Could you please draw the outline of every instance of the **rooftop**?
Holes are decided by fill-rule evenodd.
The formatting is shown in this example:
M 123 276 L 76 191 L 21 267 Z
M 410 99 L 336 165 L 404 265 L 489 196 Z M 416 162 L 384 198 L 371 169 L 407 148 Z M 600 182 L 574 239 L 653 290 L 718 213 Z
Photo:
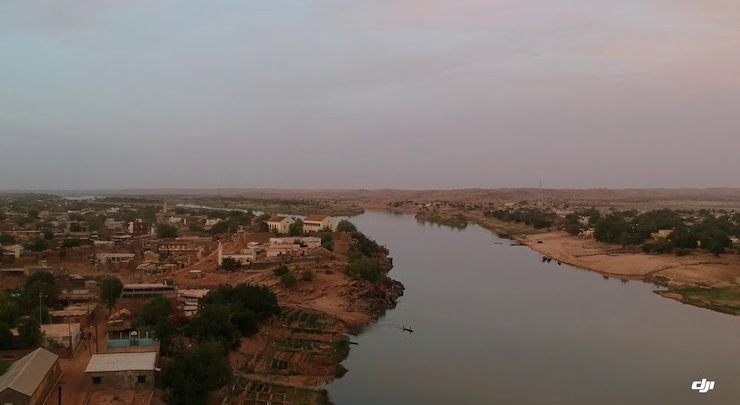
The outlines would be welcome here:
M 307 217 L 306 215 L 304 222 L 319 222 L 329 217 L 326 215 L 308 215 Z
M 58 359 L 57 355 L 42 348 L 38 348 L 32 352 L 12 364 L 5 374 L 0 377 L 0 392 L 9 388 L 27 396 L 32 396 L 34 392 L 43 380 L 48 372 L 54 365 Z
M 156 369 L 156 364 L 157 352 L 141 352 L 139 353 L 111 353 L 93 354 L 89 363 L 85 371 L 86 373 L 97 372 L 137 371 L 150 371 Z
M 282 216 L 272 216 L 266 221 L 269 222 L 281 222 L 287 218 L 288 217 Z

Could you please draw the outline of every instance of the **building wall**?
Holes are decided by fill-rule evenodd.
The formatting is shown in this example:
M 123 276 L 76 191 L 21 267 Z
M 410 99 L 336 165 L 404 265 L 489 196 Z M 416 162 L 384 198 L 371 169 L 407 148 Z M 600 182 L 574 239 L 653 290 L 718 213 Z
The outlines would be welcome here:
M 93 390 L 130 389 L 136 389 L 151 390 L 155 388 L 155 372 L 153 371 L 133 371 L 111 372 L 87 373 L 89 379 Z M 137 381 L 139 376 L 144 376 L 146 381 L 142 383 Z M 100 377 L 100 383 L 96 384 L 94 381 L 96 377 Z
M 57 361 L 49 371 L 39 386 L 30 398 L 29 405 L 42 405 L 48 394 L 53 389 L 56 382 L 61 373 L 59 366 Z
M 11 389 L 7 389 L 0 393 L 0 404 L 4 404 L 9 403 L 15 405 L 30 405 L 30 397 L 28 397 Z

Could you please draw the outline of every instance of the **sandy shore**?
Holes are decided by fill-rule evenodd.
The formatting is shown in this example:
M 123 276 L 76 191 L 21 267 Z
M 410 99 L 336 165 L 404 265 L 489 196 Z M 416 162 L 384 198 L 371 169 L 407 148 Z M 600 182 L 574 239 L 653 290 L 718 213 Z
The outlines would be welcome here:
M 740 257 L 736 255 L 723 255 L 719 257 L 703 253 L 696 253 L 688 256 L 680 257 L 673 255 L 650 255 L 640 252 L 627 251 L 618 246 L 601 243 L 588 239 L 581 239 L 560 231 L 554 231 L 527 235 L 516 239 L 520 242 L 545 256 L 579 268 L 594 271 L 610 276 L 631 279 L 639 279 L 662 282 L 673 288 L 704 286 L 719 288 L 740 286 Z

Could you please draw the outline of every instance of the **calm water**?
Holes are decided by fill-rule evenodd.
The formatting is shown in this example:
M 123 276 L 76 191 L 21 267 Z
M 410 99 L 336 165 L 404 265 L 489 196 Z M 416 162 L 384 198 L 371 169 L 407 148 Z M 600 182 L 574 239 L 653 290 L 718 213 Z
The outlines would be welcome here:
M 388 246 L 396 264 L 391 275 L 405 284 L 407 290 L 396 308 L 354 340 L 358 342 L 345 364 L 350 373 L 327 388 L 336 404 L 658 404 L 740 404 L 740 319 L 685 305 L 651 294 L 651 284 L 604 279 L 598 274 L 555 264 L 541 264 L 539 255 L 525 247 L 515 247 L 476 225 L 462 231 L 431 225 L 418 224 L 413 217 L 370 213 L 351 219 L 361 230 Z M 716 380 L 715 391 L 703 395 L 690 391 L 691 381 L 703 378 Z M 400 325 L 412 326 L 417 332 L 410 336 L 399 331 Z

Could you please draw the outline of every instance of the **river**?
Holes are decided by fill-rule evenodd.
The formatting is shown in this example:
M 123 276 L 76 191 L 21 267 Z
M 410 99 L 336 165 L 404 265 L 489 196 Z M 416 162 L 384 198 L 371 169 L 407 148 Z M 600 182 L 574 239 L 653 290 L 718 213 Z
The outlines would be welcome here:
M 389 247 L 395 266 L 390 275 L 407 287 L 396 308 L 357 337 L 345 365 L 350 372 L 327 387 L 333 401 L 339 405 L 440 404 L 727 404 L 740 402 L 740 319 L 672 301 L 652 293 L 654 286 L 640 282 L 624 282 L 552 262 L 544 265 L 537 253 L 525 247 L 518 247 L 475 225 L 463 230 L 416 222 L 412 216 L 368 212 L 351 219 L 360 230 Z M 704 378 L 716 381 L 714 390 L 704 395 L 690 390 L 692 381 Z M 400 326 L 414 327 L 415 334 L 402 333 Z

